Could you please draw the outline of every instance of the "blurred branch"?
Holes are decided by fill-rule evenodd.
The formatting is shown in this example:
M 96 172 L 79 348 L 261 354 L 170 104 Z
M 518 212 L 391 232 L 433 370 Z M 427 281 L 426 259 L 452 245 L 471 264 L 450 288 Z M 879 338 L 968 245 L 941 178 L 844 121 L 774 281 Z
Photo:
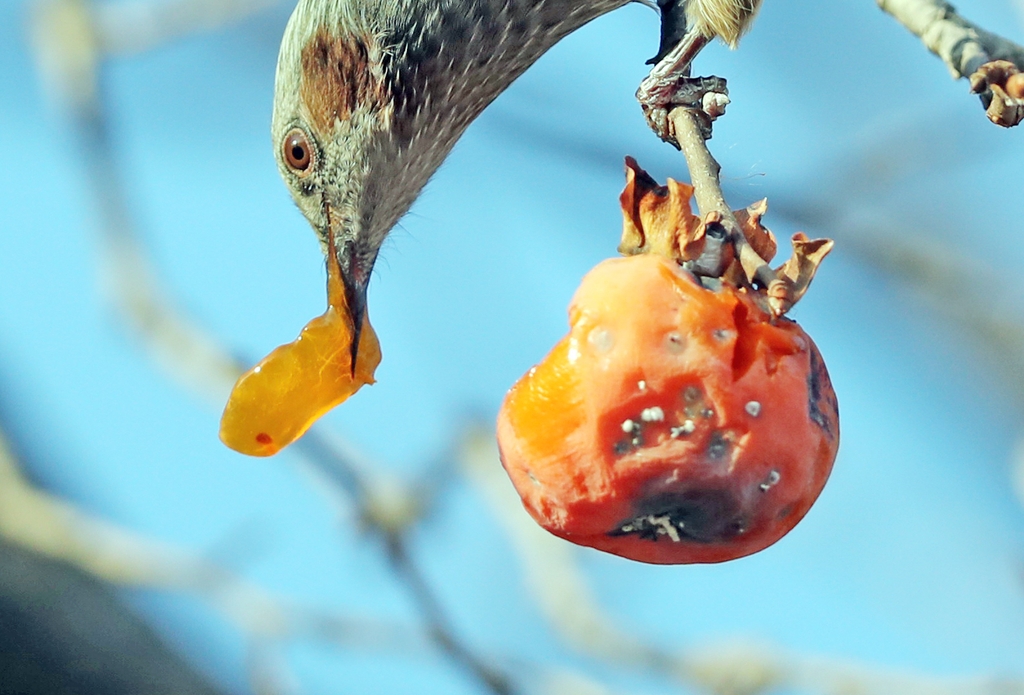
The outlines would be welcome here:
M 118 0 L 111 2 L 94 3 L 89 0 L 38 0 L 35 9 L 35 23 L 57 31 L 58 35 L 68 37 L 76 35 L 81 28 L 75 26 L 79 17 L 84 18 L 92 35 L 93 48 L 102 56 L 131 55 L 144 52 L 189 35 L 216 30 L 282 4 L 284 0 Z
M 1019 503 L 1024 507 L 1024 438 L 1019 438 L 1016 444 L 1011 465 L 1012 467 L 1011 473 L 1012 477 L 1013 488 Z
M 924 43 L 927 48 L 942 60 L 956 79 L 971 76 L 985 63 L 995 60 L 1007 60 L 1024 69 L 1024 47 L 984 29 L 960 15 L 952 5 L 944 0 L 877 0 L 879 7 L 892 16 Z
M 719 695 L 760 695 L 789 689 L 826 695 L 985 695 L 1024 695 L 1024 680 L 985 678 L 946 679 L 879 669 L 875 667 L 793 653 L 772 645 L 734 642 L 712 647 L 677 651 L 644 640 L 619 628 L 597 603 L 576 563 L 577 549 L 545 532 L 530 519 L 502 472 L 492 432 L 478 431 L 468 434 L 462 459 L 468 476 L 476 483 L 511 539 L 525 565 L 526 581 L 542 609 L 563 638 L 579 651 L 601 661 L 644 673 L 658 673 L 679 683 Z
M 961 251 L 949 248 L 940 241 L 904 227 L 889 229 L 874 226 L 868 230 L 847 230 L 845 245 L 862 259 L 918 291 L 943 315 L 963 328 L 961 334 L 974 337 L 989 355 L 1009 393 L 1024 406 L 1024 323 L 1019 316 L 1020 306 L 1010 306 L 987 287 L 971 281 L 976 278 L 998 277 L 998 273 L 974 259 L 966 258 Z
M 624 690 L 613 690 L 601 683 L 580 673 L 571 671 L 546 669 L 534 669 L 531 674 L 533 683 L 533 691 L 541 695 L 628 695 Z
M 114 155 L 107 118 L 99 88 L 102 60 L 100 44 L 92 18 L 93 5 L 80 0 L 53 0 L 43 4 L 35 17 L 33 32 L 41 74 L 71 117 L 78 135 L 86 171 L 84 178 L 96 203 L 100 222 L 102 278 L 107 297 L 119 316 L 150 353 L 151 357 L 173 378 L 213 403 L 222 404 L 235 381 L 244 371 L 243 366 L 177 308 L 163 292 L 136 233 L 136 225 Z
M 877 0 L 879 7 L 892 16 L 922 41 L 929 50 L 943 60 L 955 78 L 971 77 L 972 91 L 982 94 L 982 101 L 992 121 L 1005 127 L 1016 125 L 1024 119 L 1024 76 L 1014 78 L 1024 67 L 1024 47 L 993 33 L 987 31 L 960 15 L 953 6 L 944 0 Z M 999 67 L 997 76 L 992 74 L 992 62 L 1005 61 L 1008 65 Z
M 278 650 L 260 640 L 252 640 L 247 651 L 246 660 L 250 684 L 254 695 L 291 695 L 300 691 L 291 672 Z
M 901 197 L 892 198 L 893 192 L 917 182 L 923 174 L 954 174 L 993 151 L 968 131 L 949 137 L 958 124 L 947 121 L 915 121 L 886 123 L 882 132 L 872 132 L 870 140 L 858 142 L 844 159 L 807 173 L 813 185 L 803 186 L 800 198 L 775 198 L 773 208 L 796 225 L 811 228 L 828 228 L 842 242 L 842 248 L 900 283 L 913 289 L 943 316 L 960 326 L 959 334 L 972 338 L 987 353 L 1007 392 L 1024 408 L 1024 320 L 1018 291 L 995 292 L 985 279 L 1003 277 L 1007 272 L 992 265 L 999 256 L 985 253 L 978 244 L 954 246 L 943 239 L 963 239 L 965 230 L 927 210 L 908 209 Z
M 396 573 L 411 592 L 425 620 L 432 639 L 446 655 L 471 673 L 495 695 L 511 695 L 516 692 L 507 676 L 489 666 L 467 649 L 455 636 L 448 623 L 448 619 L 440 602 L 411 558 L 407 544 L 403 536 L 398 533 L 389 533 L 384 538 L 386 545 L 388 557 Z
M 106 54 L 133 54 L 143 52 L 170 41 L 192 34 L 216 30 L 281 4 L 282 0 L 123 0 L 116 2 L 108 2 L 95 6 L 95 18 L 101 45 Z
M 299 636 L 310 637 L 341 645 L 408 649 L 423 641 L 409 628 L 377 620 L 336 616 L 320 611 L 286 605 L 261 588 L 212 563 L 173 547 L 135 534 L 85 513 L 66 502 L 33 487 L 24 477 L 9 445 L 0 430 L 0 539 L 52 559 L 67 563 L 96 578 L 119 586 L 191 593 L 204 598 L 249 636 L 263 640 L 277 640 Z
M 151 357 L 175 380 L 220 406 L 243 369 L 218 342 L 176 308 L 164 292 L 139 240 L 109 136 L 108 119 L 98 85 L 102 66 L 101 49 L 110 50 L 113 27 L 128 36 L 139 13 L 152 6 L 118 4 L 103 8 L 106 15 L 96 15 L 83 0 L 58 0 L 37 16 L 36 35 L 40 64 L 57 90 L 65 89 L 65 102 L 80 134 L 87 176 L 99 206 L 108 297 L 124 322 L 140 340 Z M 342 492 L 335 502 L 354 504 L 362 526 L 381 538 L 397 578 L 409 590 L 425 620 L 431 641 L 451 660 L 467 670 L 495 695 L 509 695 L 513 690 L 507 677 L 490 668 L 453 634 L 441 604 L 410 555 L 404 534 L 421 517 L 429 501 L 418 497 L 407 487 L 381 477 L 370 480 L 341 444 L 310 431 L 294 448 L 331 493 Z M 201 1 L 162 4 L 169 31 L 160 38 L 169 38 L 184 27 L 206 26 L 201 22 L 225 19 L 233 11 L 270 4 L 266 2 L 211 2 Z M 152 569 L 144 563 L 127 566 L 141 572 L 147 569 L 150 583 L 168 581 L 162 567 Z M 265 620 L 283 622 L 285 617 L 270 604 L 256 613 Z M 204 566 L 184 575 L 189 578 L 210 575 L 212 569 Z M 131 44 L 134 49 L 152 44 L 144 22 L 141 36 L 149 43 Z M 327 638 L 332 631 L 321 620 L 319 635 Z M 86 562 L 99 547 L 88 547 L 81 554 Z M 263 674 L 258 680 L 268 688 L 274 677 Z M 185 587 L 200 591 L 206 585 L 187 581 Z M 250 588 L 247 606 L 257 599 Z M 79 79 L 92 86 L 83 90 Z
M 993 254 L 970 257 L 964 248 L 979 249 L 978 244 L 954 247 L 942 239 L 963 238 L 963 229 L 944 227 L 933 218 L 917 229 L 917 211 L 878 206 L 878 200 L 923 172 L 956 171 L 969 161 L 975 162 L 982 147 L 966 132 L 955 138 L 944 136 L 950 132 L 950 123 L 920 124 L 915 121 L 909 128 L 889 123 L 887 133 L 876 135 L 870 143 L 859 147 L 839 166 L 832 166 L 810 177 L 824 185 L 816 191 L 806 189 L 803 199 L 786 201 L 776 207 L 794 222 L 809 227 L 828 227 L 842 240 L 843 248 L 918 294 L 942 317 L 958 327 L 957 335 L 968 336 L 988 360 L 1006 394 L 1014 399 L 1018 408 L 1024 408 L 1024 320 L 1018 291 L 992 292 L 992 284 L 978 279 L 1002 277 L 1005 273 L 992 265 Z M 1011 456 L 1011 483 L 1020 503 L 1024 507 L 1024 438 Z M 1017 1 L 1024 11 L 1024 0 Z

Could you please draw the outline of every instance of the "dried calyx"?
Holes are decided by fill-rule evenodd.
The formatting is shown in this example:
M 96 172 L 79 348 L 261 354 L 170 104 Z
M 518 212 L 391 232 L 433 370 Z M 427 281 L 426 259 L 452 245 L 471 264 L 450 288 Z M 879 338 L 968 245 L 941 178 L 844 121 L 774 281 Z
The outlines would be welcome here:
M 739 230 L 730 234 L 719 213 L 713 212 L 701 218 L 693 213 L 691 205 L 694 190 L 690 185 L 669 179 L 664 187 L 659 184 L 631 158 L 626 157 L 626 186 L 620 197 L 624 220 L 623 235 L 618 251 L 623 255 L 654 254 L 674 260 L 710 284 L 716 279 L 739 288 L 746 288 L 769 314 L 778 317 L 790 310 L 806 292 L 821 262 L 833 247 L 832 239 L 811 240 L 801 232 L 792 237 L 793 254 L 790 259 L 772 271 L 767 265 L 777 253 L 777 243 L 773 233 L 760 222 L 767 209 L 767 200 L 762 200 L 734 213 Z

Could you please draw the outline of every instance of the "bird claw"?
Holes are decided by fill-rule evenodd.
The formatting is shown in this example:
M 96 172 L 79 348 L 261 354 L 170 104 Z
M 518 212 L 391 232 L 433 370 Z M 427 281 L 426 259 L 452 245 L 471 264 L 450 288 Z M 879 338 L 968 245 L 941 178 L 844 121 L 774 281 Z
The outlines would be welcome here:
M 988 116 L 992 122 L 1003 127 L 1012 127 L 1024 121 L 1024 75 L 1014 63 L 1002 60 L 996 60 L 983 64 L 970 78 L 971 91 L 980 95 Z
M 656 76 L 652 73 L 639 86 L 636 95 L 649 125 L 660 138 L 679 149 L 668 115 L 671 110 L 679 107 L 691 109 L 698 114 L 704 139 L 710 139 L 713 121 L 724 113 L 729 100 L 726 80 L 719 77 L 702 77 L 694 78 L 683 75 Z

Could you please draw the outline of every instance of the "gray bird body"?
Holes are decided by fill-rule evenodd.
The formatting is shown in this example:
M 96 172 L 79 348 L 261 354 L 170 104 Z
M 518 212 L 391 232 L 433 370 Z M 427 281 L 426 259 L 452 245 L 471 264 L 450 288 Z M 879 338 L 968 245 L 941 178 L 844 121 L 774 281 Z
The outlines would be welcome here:
M 629 0 L 299 0 L 284 34 L 277 70 L 272 135 L 280 171 L 295 201 L 318 234 L 326 252 L 328 243 L 336 246 L 352 314 L 357 330 L 361 324 L 368 278 L 384 238 L 410 206 L 466 128 L 490 102 L 561 38 L 601 15 L 626 4 Z M 758 8 L 761 0 L 686 0 L 685 19 L 696 30 L 734 42 Z

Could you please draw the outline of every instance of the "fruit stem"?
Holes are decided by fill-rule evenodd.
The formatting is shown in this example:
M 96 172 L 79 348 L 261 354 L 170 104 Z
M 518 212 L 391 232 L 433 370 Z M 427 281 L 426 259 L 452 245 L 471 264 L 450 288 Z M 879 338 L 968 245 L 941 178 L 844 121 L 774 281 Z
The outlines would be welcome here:
M 706 140 L 711 135 L 706 116 L 691 107 L 679 107 L 672 110 L 668 117 L 672 125 L 676 139 L 686 159 L 698 208 L 703 218 L 716 212 L 732 243 L 747 280 L 752 287 L 756 283 L 765 289 L 775 278 L 775 273 L 748 243 L 732 211 L 725 200 L 719 180 L 720 166 L 707 147 Z M 702 259 L 699 263 L 705 267 L 723 267 L 719 259 Z M 710 253 L 722 254 L 722 245 L 709 248 Z

